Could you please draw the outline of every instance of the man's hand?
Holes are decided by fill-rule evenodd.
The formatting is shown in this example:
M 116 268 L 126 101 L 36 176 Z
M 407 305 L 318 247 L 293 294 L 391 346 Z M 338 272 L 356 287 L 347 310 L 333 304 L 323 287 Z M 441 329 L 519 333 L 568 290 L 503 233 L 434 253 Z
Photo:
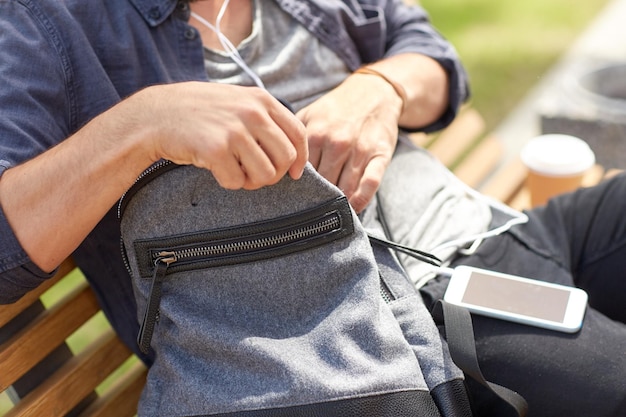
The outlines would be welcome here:
M 355 211 L 359 212 L 363 210 L 376 193 L 393 153 L 397 141 L 398 131 L 398 120 L 401 113 L 402 101 L 391 85 L 381 78 L 365 74 L 353 74 L 335 89 L 297 113 L 298 117 L 306 127 L 309 143 L 309 160 L 319 173 L 342 190 L 346 195 Z
M 0 201 L 5 214 L 23 248 L 35 264 L 45 271 L 51 271 L 73 251 L 134 181 L 150 164 L 162 158 L 181 164 L 191 164 L 211 170 L 219 183 L 226 188 L 254 189 L 276 183 L 287 173 L 294 178 L 300 177 L 308 158 L 305 127 L 293 114 L 266 92 L 257 88 L 222 85 L 211 83 L 192 82 L 149 87 L 133 95 L 92 120 L 67 140 L 29 161 L 6 171 L 0 180 Z
M 398 126 L 415 129 L 426 126 L 436 121 L 448 107 L 449 86 L 447 73 L 439 63 L 423 54 L 405 53 L 386 58 L 368 65 L 369 73 L 353 73 L 340 85 L 315 102 L 299 111 L 297 115 L 306 127 L 309 140 L 310 161 L 323 176 L 343 190 L 353 207 L 358 212 L 364 209 L 376 192 L 391 158 L 397 141 Z
M 190 164 L 210 170 L 222 187 L 233 189 L 254 189 L 276 183 L 287 173 L 295 179 L 300 177 L 308 158 L 308 151 L 305 128 L 293 114 L 264 90 L 253 87 L 243 87 L 210 83 L 193 82 L 160 86 L 142 91 L 137 98 L 144 101 L 147 110 L 158 118 L 152 119 L 154 140 L 148 142 L 153 159 L 165 158 L 180 164 Z

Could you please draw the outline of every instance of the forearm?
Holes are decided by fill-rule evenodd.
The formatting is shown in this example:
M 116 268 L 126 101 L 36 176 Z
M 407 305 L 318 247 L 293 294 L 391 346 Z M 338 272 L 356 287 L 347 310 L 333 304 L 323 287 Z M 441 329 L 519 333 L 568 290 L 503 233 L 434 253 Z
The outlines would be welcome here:
M 140 172 L 150 164 L 150 159 L 136 149 L 139 145 L 138 135 L 129 135 L 129 131 L 137 131 L 123 107 L 110 110 L 92 121 L 77 133 L 56 147 L 30 161 L 6 171 L 0 180 L 0 202 L 6 216 L 20 243 L 33 262 L 44 271 L 51 271 L 74 250 L 134 180 Z
M 201 82 L 191 82 L 156 86 L 144 89 L 95 118 L 77 133 L 60 144 L 30 161 L 6 171 L 0 179 L 0 204 L 21 246 L 33 262 L 44 271 L 52 270 L 75 249 L 142 172 L 154 162 L 162 158 L 183 165 L 194 165 L 211 171 L 221 186 L 231 189 L 254 189 L 276 183 L 287 173 L 294 178 L 301 176 L 308 154 L 304 128 L 294 115 L 264 90 Z
M 401 86 L 404 92 L 406 102 L 400 104 L 401 110 L 398 122 L 399 126 L 411 129 L 418 129 L 433 123 L 440 118 L 449 105 L 449 81 L 445 70 L 433 59 L 423 55 L 411 53 L 406 53 L 387 58 L 367 65 L 367 67 L 371 68 L 382 74 L 393 83 Z M 398 95 L 398 91 L 390 85 L 383 88 L 386 93 Z

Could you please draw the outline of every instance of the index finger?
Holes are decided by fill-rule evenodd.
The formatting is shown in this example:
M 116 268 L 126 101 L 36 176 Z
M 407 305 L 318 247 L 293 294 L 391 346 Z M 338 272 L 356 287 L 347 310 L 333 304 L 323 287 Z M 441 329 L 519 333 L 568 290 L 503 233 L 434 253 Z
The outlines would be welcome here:
M 300 178 L 303 172 L 305 166 L 308 160 L 309 152 L 305 127 L 301 121 L 295 116 L 289 104 L 283 100 L 276 99 L 269 111 L 270 116 L 279 127 L 285 134 L 294 147 L 296 154 L 296 158 L 288 171 L 290 176 L 294 179 Z
M 380 185 L 387 166 L 388 165 L 384 158 L 380 157 L 377 157 L 370 160 L 363 173 L 356 190 L 349 198 L 349 201 L 354 210 L 358 213 L 365 209 L 374 196 Z

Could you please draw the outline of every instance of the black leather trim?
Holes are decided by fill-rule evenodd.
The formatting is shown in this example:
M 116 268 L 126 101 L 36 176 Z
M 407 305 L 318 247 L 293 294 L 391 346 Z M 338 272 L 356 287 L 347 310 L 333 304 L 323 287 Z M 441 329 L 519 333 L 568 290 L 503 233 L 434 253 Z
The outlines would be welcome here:
M 413 390 L 352 399 L 340 400 L 322 403 L 289 407 L 227 413 L 209 415 L 213 417 L 418 417 L 440 417 L 441 415 L 428 391 Z M 210 417 L 208 415 L 194 417 Z
M 446 382 L 435 387 L 431 392 L 431 394 L 442 415 L 446 416 L 465 417 L 472 417 L 471 405 L 464 381 L 459 379 Z

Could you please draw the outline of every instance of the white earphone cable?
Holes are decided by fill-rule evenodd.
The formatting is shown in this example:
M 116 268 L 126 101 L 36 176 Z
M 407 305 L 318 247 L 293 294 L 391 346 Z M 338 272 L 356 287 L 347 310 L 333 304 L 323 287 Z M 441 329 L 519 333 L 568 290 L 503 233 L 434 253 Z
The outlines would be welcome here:
M 434 254 L 444 249 L 452 247 L 460 248 L 467 244 L 472 243 L 471 247 L 464 250 L 460 249 L 461 253 L 470 254 L 475 251 L 483 240 L 500 234 L 508 230 L 513 226 L 523 224 L 528 222 L 528 216 L 524 213 L 516 210 L 492 198 L 477 191 L 463 182 L 446 169 L 446 171 L 451 178 L 462 186 L 468 194 L 479 200 L 483 201 L 491 207 L 505 213 L 512 217 L 502 225 L 487 231 L 463 237 L 443 243 L 429 251 Z
M 455 182 L 461 186 L 467 194 L 471 195 L 475 199 L 483 201 L 491 207 L 512 217 L 502 225 L 486 231 L 470 235 L 463 236 L 440 244 L 435 247 L 427 249 L 428 252 L 436 256 L 443 250 L 451 248 L 455 248 L 462 254 L 468 255 L 474 252 L 480 245 L 483 240 L 503 233 L 516 225 L 527 223 L 529 219 L 525 213 L 518 211 L 495 199 L 481 193 L 466 184 L 458 178 L 446 167 L 438 160 L 436 161 L 442 166 L 442 170 L 450 177 L 451 181 Z M 410 147 L 416 147 L 416 145 L 404 136 L 402 134 L 399 139 Z M 463 247 L 471 243 L 469 248 L 464 249 Z
M 214 32 L 228 56 L 246 73 L 250 76 L 255 84 L 259 87 L 265 89 L 264 84 L 257 74 L 247 65 L 239 53 L 236 47 L 232 43 L 221 31 L 220 24 L 229 3 L 229 0 L 225 0 L 218 13 L 215 25 L 212 24 L 205 19 L 203 17 L 192 11 L 191 14 L 196 20 Z

